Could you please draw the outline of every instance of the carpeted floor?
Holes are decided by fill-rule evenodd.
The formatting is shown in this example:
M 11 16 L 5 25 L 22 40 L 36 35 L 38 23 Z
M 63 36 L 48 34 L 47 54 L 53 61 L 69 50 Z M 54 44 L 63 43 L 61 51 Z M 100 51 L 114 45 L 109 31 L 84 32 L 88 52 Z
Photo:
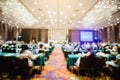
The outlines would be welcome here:
M 73 73 L 68 70 L 67 71 L 66 65 L 67 67 L 66 59 L 65 61 L 64 55 L 61 49 L 60 45 L 56 45 L 50 56 L 49 60 L 45 62 L 45 65 L 40 75 L 34 75 L 34 77 L 30 79 L 32 80 L 94 80 L 88 77 L 84 76 L 79 77 L 77 75 Z M 105 79 L 105 77 L 100 77 L 98 78 L 93 79 L 95 80 L 113 80 L 115 80 L 109 77 L 106 77 L 107 78 Z
M 37 80 L 35 79 L 42 80 L 78 80 L 78 79 L 77 75 L 72 73 L 73 72 L 68 71 L 66 67 L 67 65 L 66 66 L 66 61 L 60 47 L 60 45 L 56 45 L 56 46 L 53 51 L 51 55 L 50 56 L 49 60 L 47 61 L 46 62 L 41 74 L 42 75 L 35 75 L 34 78 L 30 79 L 33 80 Z
M 79 76 L 74 73 L 70 72 L 72 71 L 67 70 L 67 65 L 66 61 L 64 57 L 64 55 L 61 49 L 61 47 L 58 43 L 58 45 L 56 45 L 49 58 L 50 59 L 46 61 L 45 64 L 44 68 L 42 70 L 41 74 L 35 74 L 34 77 L 33 77 L 29 80 L 116 80 L 111 78 L 112 77 L 106 77 L 105 79 L 105 76 L 98 77 L 94 78 L 95 79 L 85 76 Z M 21 76 L 18 75 L 15 80 L 22 80 Z M 6 78 L 2 79 L 0 76 L 0 80 L 10 80 L 9 76 L 8 78 Z

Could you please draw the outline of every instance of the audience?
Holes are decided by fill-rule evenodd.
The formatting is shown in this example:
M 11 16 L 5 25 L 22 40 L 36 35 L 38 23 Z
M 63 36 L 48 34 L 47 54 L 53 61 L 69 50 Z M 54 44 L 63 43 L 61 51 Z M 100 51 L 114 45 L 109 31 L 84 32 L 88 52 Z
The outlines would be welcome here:
M 34 60 L 38 58 L 41 54 L 33 55 L 33 53 L 31 52 L 26 44 L 25 44 L 21 46 L 22 50 L 19 56 L 21 58 L 27 58 L 28 60 L 28 64 L 31 68 L 34 64 L 32 60 Z
M 34 56 L 35 55 L 38 54 L 38 47 L 35 45 L 33 48 L 32 52 Z
M 73 44 L 65 44 L 64 49 L 65 47 L 65 51 L 70 52 L 72 52 L 74 50 L 74 46 L 71 45 Z
M 43 44 L 39 44 L 38 51 L 38 53 L 40 53 L 44 54 L 44 49 L 45 51 L 44 46 Z
M 118 46 L 116 45 L 115 44 L 112 48 L 111 53 L 110 51 L 111 55 L 116 56 L 118 53 Z
M 115 60 L 107 61 L 106 60 L 106 64 L 107 66 L 120 67 L 120 54 L 117 55 Z
M 107 58 L 106 59 L 106 61 L 109 56 L 114 56 L 117 58 L 114 60 L 107 61 L 105 62 L 107 67 L 111 66 L 116 67 L 120 67 L 120 57 L 119 50 L 120 52 L 119 48 L 120 49 L 116 43 L 116 45 L 112 45 L 112 48 L 111 45 L 112 44 L 102 43 L 99 45 L 98 45 L 95 43 L 90 44 L 89 42 L 86 42 L 82 45 L 75 43 L 76 44 L 70 43 L 64 43 L 64 46 L 63 47 L 65 51 L 70 52 L 71 52 L 70 54 L 78 51 L 79 53 L 76 54 L 78 57 L 77 61 L 74 64 L 74 66 L 72 66 L 72 69 L 78 69 L 80 65 L 81 58 L 84 57 L 90 57 L 92 61 L 92 59 L 96 56 L 99 56 Z M 19 43 L 23 46 L 21 46 L 21 51 L 19 55 L 19 58 L 27 58 L 28 60 L 28 64 L 30 67 L 34 66 L 34 61 L 32 60 L 36 60 L 41 54 L 45 54 L 45 51 L 49 50 L 52 46 L 53 48 L 53 44 L 51 41 L 49 44 L 45 44 L 41 42 L 38 43 L 38 45 L 36 44 L 34 40 L 30 42 L 30 46 L 31 44 L 33 47 L 32 52 L 29 48 L 28 45 L 23 42 Z M 104 52 L 106 51 L 111 51 L 109 52 L 111 53 Z M 2 44 L 1 40 L 0 42 L 0 46 Z M 95 50 L 98 50 L 98 52 L 95 52 Z M 101 50 L 103 49 L 106 50 L 104 51 Z M 92 63 L 93 62 L 89 63 L 92 64 Z
M 86 48 L 86 53 L 84 53 L 80 55 L 79 56 L 79 57 L 76 62 L 74 67 L 72 68 L 79 68 L 81 59 L 81 57 L 89 57 L 93 58 L 95 54 L 94 53 L 90 48 Z

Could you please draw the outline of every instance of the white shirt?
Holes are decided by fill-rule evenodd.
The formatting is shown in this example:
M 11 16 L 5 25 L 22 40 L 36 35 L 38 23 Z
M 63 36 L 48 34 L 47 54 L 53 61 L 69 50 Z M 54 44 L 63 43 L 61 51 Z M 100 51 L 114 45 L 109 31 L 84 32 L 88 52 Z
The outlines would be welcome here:
M 34 65 L 33 64 L 32 60 L 38 59 L 36 58 L 41 54 L 35 55 L 34 56 L 30 50 L 26 50 L 18 56 L 21 58 L 27 58 L 28 60 L 28 64 L 30 67 Z
M 78 68 L 80 64 L 81 57 L 79 57 L 76 62 L 75 64 Z

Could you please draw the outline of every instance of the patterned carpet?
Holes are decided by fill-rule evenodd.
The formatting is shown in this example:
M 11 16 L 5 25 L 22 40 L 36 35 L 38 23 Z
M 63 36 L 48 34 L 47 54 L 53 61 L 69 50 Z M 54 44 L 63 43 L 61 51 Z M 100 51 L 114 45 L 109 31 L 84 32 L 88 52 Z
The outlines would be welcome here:
M 61 50 L 60 45 L 56 45 L 56 46 L 53 51 L 51 55 L 50 56 L 49 60 L 47 61 L 46 62 L 41 74 L 42 75 L 35 75 L 34 78 L 30 79 L 33 80 L 79 80 L 77 76 L 75 75 L 77 74 L 74 74 L 71 72 L 67 70 L 66 65 L 67 67 L 66 62 L 64 56 Z
M 105 78 L 105 76 L 97 77 L 93 79 L 89 78 L 91 77 L 83 76 L 79 76 L 79 77 L 75 74 L 71 72 L 68 70 L 67 69 L 67 65 L 66 61 L 64 57 L 64 55 L 61 49 L 61 46 L 60 45 L 56 45 L 49 58 L 50 59 L 46 61 L 45 64 L 44 68 L 42 70 L 41 74 L 35 74 L 33 78 L 29 79 L 32 80 L 116 80 L 108 76 Z M 22 80 L 21 76 L 18 75 L 15 80 Z M 2 79 L 0 76 L 0 80 L 11 80 L 9 77 L 7 78 Z M 13 78 L 12 80 L 14 80 Z M 120 80 L 119 78 L 118 80 Z
M 115 80 L 110 77 L 106 77 L 105 79 L 105 76 L 103 76 L 92 79 L 89 77 L 83 76 L 79 76 L 79 77 L 75 74 L 71 72 L 68 70 L 67 71 L 66 65 L 67 67 L 66 59 L 65 61 L 64 55 L 61 49 L 60 45 L 56 45 L 50 56 L 48 61 L 45 62 L 45 65 L 40 75 L 34 75 L 34 77 L 29 80 Z

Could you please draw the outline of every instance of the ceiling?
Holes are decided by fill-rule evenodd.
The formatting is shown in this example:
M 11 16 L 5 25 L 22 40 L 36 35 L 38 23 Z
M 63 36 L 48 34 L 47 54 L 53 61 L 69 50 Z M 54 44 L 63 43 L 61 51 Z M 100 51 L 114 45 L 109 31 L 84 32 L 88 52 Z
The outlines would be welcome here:
M 0 19 L 1 20 L 12 25 L 15 25 L 19 27 L 26 28 L 60 28 L 79 29 L 98 29 L 103 27 L 112 25 L 116 24 L 120 22 L 120 0 L 2 0 L 0 1 L 1 7 L 0 5 L 1 10 Z

